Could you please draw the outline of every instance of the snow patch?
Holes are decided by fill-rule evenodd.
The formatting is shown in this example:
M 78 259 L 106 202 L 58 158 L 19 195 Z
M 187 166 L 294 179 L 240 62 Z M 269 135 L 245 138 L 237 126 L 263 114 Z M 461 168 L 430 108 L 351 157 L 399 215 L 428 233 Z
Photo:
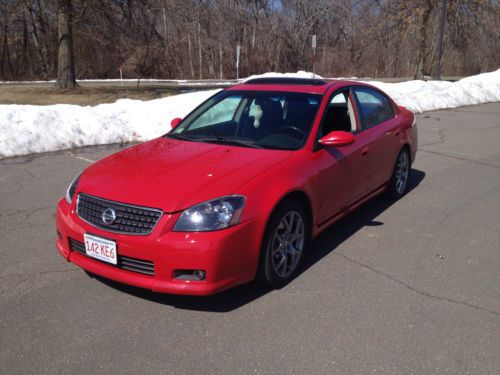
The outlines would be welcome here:
M 255 75 L 250 76 L 241 80 L 241 81 L 245 82 L 252 79 L 259 78 L 311 78 L 320 79 L 324 78 L 320 76 L 311 72 L 301 71 L 299 71 L 295 73 L 285 73 L 269 72 L 261 74 Z

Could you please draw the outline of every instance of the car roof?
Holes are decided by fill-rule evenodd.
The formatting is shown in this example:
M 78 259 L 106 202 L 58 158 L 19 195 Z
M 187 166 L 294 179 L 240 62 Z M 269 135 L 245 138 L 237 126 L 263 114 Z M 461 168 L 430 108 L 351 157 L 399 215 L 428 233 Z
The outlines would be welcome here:
M 330 87 L 342 84 L 350 84 L 352 82 L 341 80 L 302 78 L 282 77 L 263 77 L 261 78 L 254 78 L 228 88 L 227 90 L 236 91 L 267 91 L 290 92 L 298 92 L 320 94 L 324 94 Z

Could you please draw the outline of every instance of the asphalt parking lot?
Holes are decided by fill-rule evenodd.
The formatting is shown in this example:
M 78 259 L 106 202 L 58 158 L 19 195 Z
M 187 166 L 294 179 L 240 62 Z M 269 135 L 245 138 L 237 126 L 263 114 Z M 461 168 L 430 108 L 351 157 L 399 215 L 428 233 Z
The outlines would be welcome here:
M 316 240 L 304 270 L 291 284 L 281 290 L 269 291 L 251 283 L 207 299 L 160 295 L 89 276 L 79 268 L 64 261 L 55 248 L 54 212 L 56 203 L 73 177 L 90 163 L 121 148 L 117 146 L 90 148 L 0 161 L 0 374 L 174 374 L 232 374 L 261 373 L 284 374 L 499 374 L 500 360 L 500 103 L 425 113 L 418 116 L 420 143 L 411 181 L 411 192 L 394 204 L 380 197 L 329 229 Z

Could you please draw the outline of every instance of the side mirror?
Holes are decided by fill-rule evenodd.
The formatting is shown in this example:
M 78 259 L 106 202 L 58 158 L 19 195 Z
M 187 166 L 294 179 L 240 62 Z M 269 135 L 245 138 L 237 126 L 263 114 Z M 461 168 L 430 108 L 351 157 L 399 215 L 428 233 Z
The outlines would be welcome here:
M 177 127 L 182 120 L 183 119 L 176 117 L 178 118 L 174 118 L 171 122 L 171 128 L 173 129 Z
M 333 131 L 328 134 L 320 139 L 319 143 L 324 146 L 329 146 L 340 147 L 349 145 L 355 142 L 355 136 L 351 133 L 343 131 Z

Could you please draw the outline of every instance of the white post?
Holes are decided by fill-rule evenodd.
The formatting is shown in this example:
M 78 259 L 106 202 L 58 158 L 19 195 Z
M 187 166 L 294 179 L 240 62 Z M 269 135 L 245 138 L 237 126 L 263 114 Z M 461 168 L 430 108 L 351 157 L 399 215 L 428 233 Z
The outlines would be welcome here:
M 236 52 L 236 78 L 238 81 L 239 77 L 239 70 L 240 52 L 241 46 L 239 45 L 237 45 Z
M 121 86 L 123 86 L 123 82 L 122 69 L 120 68 L 119 70 L 120 74 L 120 78 Z
M 199 46 L 198 44 L 199 50 L 199 78 L 201 81 L 202 77 L 202 52 L 201 33 L 201 26 L 199 20 L 198 22 L 198 40 Z
M 220 62 L 219 71 L 219 79 L 222 80 L 223 78 L 223 63 L 222 58 L 223 60 L 222 42 L 220 42 L 219 49 L 219 64 Z
M 163 18 L 164 34 L 164 39 L 168 38 L 167 37 L 167 31 L 166 14 L 166 10 L 164 6 L 163 8 Z
M 315 59 L 316 53 L 317 41 L 317 37 L 315 33 L 313 36 L 312 34 L 312 39 L 313 57 L 313 78 L 315 78 Z

